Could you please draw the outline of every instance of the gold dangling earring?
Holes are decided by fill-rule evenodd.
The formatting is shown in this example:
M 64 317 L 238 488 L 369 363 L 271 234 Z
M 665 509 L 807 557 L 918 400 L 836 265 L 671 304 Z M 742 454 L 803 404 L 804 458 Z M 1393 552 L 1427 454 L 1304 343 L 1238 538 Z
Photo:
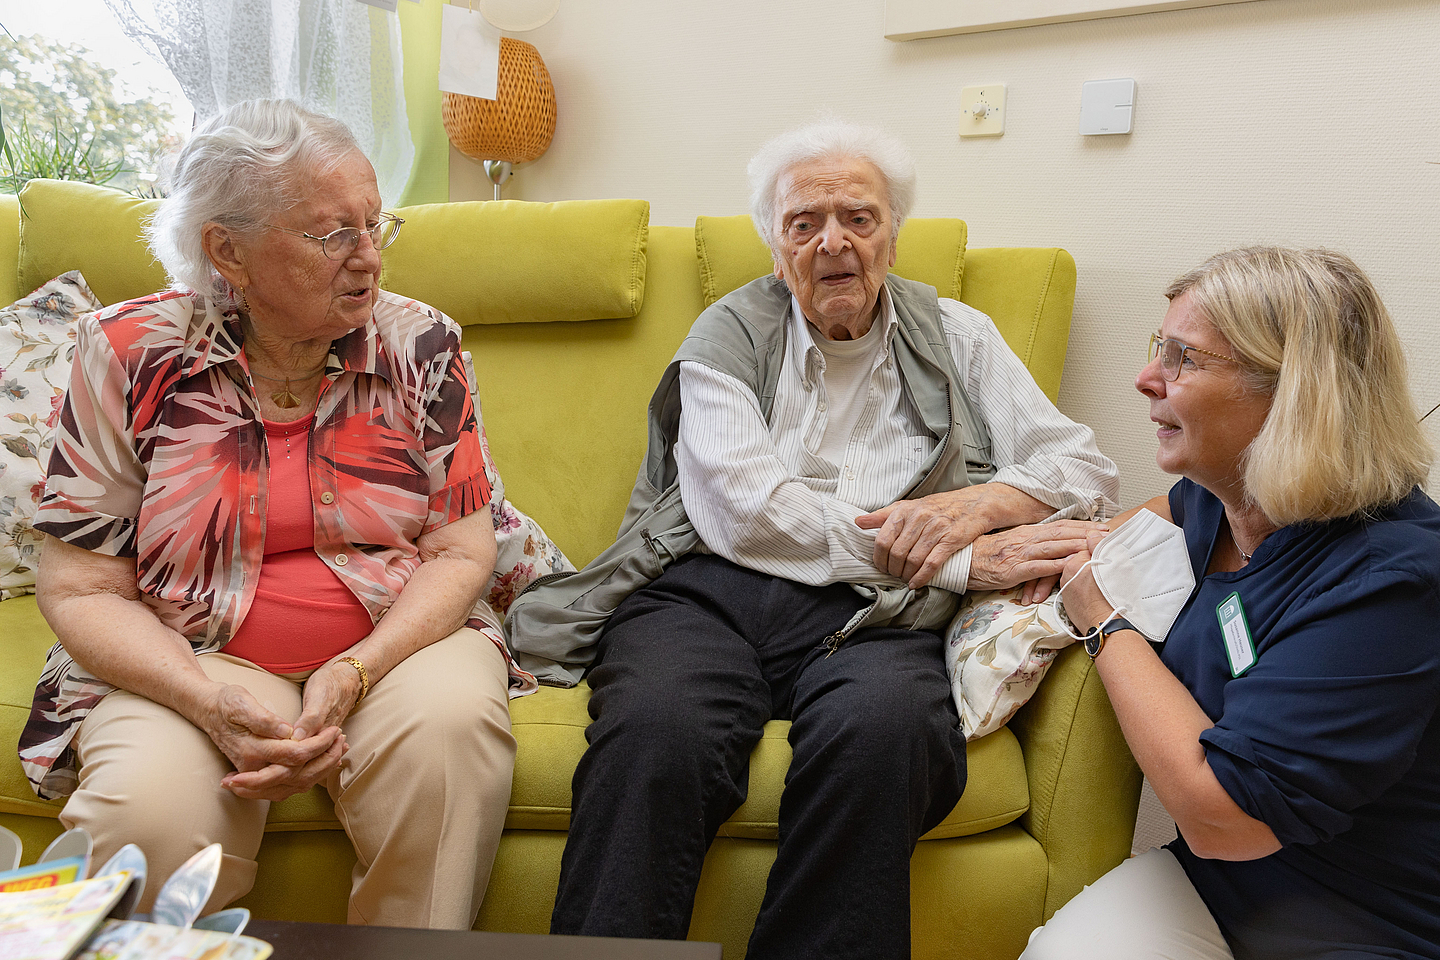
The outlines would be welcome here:
M 245 296 L 244 287 L 238 287 L 236 288 L 242 307 L 247 314 L 251 311 L 248 302 Z

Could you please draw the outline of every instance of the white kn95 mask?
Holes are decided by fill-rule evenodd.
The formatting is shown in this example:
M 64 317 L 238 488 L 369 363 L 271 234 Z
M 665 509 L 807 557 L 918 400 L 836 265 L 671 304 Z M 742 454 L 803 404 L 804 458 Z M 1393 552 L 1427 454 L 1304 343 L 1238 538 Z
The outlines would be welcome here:
M 1147 509 L 1142 509 L 1107 536 L 1097 547 L 1087 564 L 1102 594 L 1114 609 L 1109 619 L 1122 616 L 1150 640 L 1159 642 L 1164 640 L 1194 588 L 1195 582 L 1182 529 Z

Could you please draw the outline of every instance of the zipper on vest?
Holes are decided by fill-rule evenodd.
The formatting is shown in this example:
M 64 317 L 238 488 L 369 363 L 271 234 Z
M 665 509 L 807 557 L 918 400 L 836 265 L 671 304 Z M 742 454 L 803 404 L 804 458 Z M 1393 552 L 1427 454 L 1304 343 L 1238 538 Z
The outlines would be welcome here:
M 827 648 L 826 659 L 833 655 L 850 635 L 867 619 L 879 603 L 878 598 L 852 616 L 845 626 L 824 638 L 821 644 Z
M 522 589 L 512 601 L 512 605 L 527 593 L 539 586 L 557 580 L 566 578 L 574 575 L 577 571 L 561 571 L 546 574 L 533 580 Z

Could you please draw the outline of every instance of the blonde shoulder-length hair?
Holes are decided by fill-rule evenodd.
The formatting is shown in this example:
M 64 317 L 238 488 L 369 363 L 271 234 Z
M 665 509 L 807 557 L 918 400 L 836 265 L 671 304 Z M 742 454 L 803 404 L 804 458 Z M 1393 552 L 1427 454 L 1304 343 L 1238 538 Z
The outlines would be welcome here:
M 1271 521 L 1280 525 L 1331 519 L 1372 511 L 1400 500 L 1428 476 L 1434 452 L 1419 425 L 1409 390 L 1405 354 L 1388 312 L 1368 277 L 1348 256 L 1330 251 L 1257 246 L 1220 253 L 1175 281 L 1165 293 L 1172 301 L 1181 295 L 1224 336 L 1243 369 L 1242 388 L 1271 395 L 1272 404 L 1264 425 L 1245 453 L 1244 476 L 1247 494 Z

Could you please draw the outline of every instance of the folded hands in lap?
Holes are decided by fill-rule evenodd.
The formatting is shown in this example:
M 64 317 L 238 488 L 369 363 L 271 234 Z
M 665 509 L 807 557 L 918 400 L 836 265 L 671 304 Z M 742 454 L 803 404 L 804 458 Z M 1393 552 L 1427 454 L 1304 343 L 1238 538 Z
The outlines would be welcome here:
M 203 729 L 236 768 L 222 779 L 220 784 L 240 798 L 278 801 L 306 790 L 325 779 L 336 768 L 349 747 L 339 725 L 353 707 L 360 687 L 351 666 L 334 662 L 315 671 L 305 685 L 300 716 L 293 725 L 264 706 L 247 689 L 231 683 L 218 688 Z

